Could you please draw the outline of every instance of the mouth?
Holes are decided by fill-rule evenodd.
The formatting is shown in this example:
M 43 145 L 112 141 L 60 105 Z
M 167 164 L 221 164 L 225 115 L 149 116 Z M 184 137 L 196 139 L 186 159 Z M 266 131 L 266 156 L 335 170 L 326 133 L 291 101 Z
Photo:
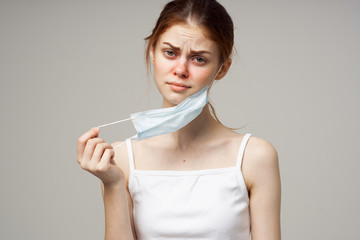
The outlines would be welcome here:
M 191 87 L 185 84 L 180 83 L 176 82 L 170 82 L 166 83 L 170 86 L 170 88 L 174 90 L 175 91 L 183 91 L 189 88 L 191 88 Z

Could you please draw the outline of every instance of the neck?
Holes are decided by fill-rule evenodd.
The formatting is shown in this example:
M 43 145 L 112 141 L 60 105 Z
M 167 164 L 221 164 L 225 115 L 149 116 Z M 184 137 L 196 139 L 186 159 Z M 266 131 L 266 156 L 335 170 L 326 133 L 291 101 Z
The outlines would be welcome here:
M 214 133 L 223 126 L 215 120 L 212 116 L 209 109 L 207 104 L 203 109 L 201 113 L 191 122 L 187 125 L 181 129 L 169 135 L 170 141 L 174 144 L 176 148 L 183 150 L 187 149 L 195 144 L 199 144 L 199 141 L 203 140 L 209 140 Z

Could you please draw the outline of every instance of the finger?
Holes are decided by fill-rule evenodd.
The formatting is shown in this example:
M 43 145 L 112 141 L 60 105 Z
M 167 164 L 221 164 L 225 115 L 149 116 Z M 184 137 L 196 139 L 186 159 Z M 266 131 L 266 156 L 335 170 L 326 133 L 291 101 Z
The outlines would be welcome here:
M 81 159 L 82 158 L 85 147 L 88 140 L 92 138 L 97 137 L 99 132 L 99 128 L 91 128 L 89 131 L 85 132 L 82 136 L 78 138 L 77 149 L 77 160 L 79 164 Z
M 115 153 L 113 149 L 105 149 L 104 153 L 101 159 L 99 164 L 99 168 L 100 168 L 104 169 L 107 165 L 112 164 L 111 162 L 113 159 L 115 155 Z
M 97 144 L 93 154 L 90 161 L 94 164 L 97 164 L 99 162 L 103 155 L 106 149 L 112 149 L 112 146 L 110 144 L 103 142 L 105 143 L 99 143 Z
M 90 161 L 95 150 L 97 144 L 105 142 L 104 141 L 104 140 L 100 138 L 93 138 L 88 140 L 84 150 L 83 157 L 82 155 L 81 161 L 89 162 Z

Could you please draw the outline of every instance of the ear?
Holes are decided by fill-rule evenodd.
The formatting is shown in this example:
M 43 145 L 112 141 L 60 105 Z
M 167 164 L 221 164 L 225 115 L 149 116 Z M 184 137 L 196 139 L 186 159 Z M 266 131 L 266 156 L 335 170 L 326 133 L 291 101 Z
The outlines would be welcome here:
M 221 69 L 215 78 L 215 80 L 221 80 L 227 73 L 232 63 L 232 61 L 230 58 L 226 60 L 225 61 L 222 67 L 221 68 Z
M 152 46 L 150 50 L 150 55 L 151 63 L 154 64 L 154 49 Z

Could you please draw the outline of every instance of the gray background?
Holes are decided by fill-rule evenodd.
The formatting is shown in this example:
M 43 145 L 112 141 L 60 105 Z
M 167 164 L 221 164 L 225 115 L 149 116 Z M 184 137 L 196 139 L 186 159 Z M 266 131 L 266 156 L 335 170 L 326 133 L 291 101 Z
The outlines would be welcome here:
M 0 79 L 1 134 L 0 189 L 0 239 L 102 239 L 104 231 L 103 206 L 98 179 L 81 169 L 76 163 L 75 152 L 77 138 L 90 127 L 128 117 L 130 113 L 160 107 L 161 98 L 147 76 L 143 59 L 144 39 L 150 32 L 166 0 L 153 1 L 37 0 L 0 0 Z M 271 142 L 278 151 L 282 182 L 282 239 L 355 239 L 359 237 L 360 200 L 358 187 L 360 115 L 359 101 L 360 25 L 360 1 L 343 0 L 263 1 L 238 1 L 222 0 L 232 17 L 236 27 L 236 54 L 229 74 L 213 88 L 211 97 L 221 120 L 231 128 L 249 124 L 238 132 L 250 132 Z M 105 128 L 100 134 L 109 142 L 135 134 L 129 123 Z

